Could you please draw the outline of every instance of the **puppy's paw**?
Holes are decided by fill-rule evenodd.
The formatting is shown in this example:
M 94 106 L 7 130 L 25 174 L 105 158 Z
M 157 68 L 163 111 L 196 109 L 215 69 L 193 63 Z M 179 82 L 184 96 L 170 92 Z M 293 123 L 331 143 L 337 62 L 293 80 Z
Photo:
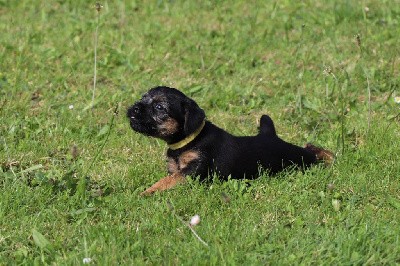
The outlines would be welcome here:
M 148 196 L 158 191 L 162 191 L 170 189 L 174 187 L 179 184 L 183 183 L 187 180 L 181 175 L 177 174 L 173 174 L 168 176 L 161 179 L 150 187 L 140 194 L 142 196 Z
M 158 190 L 156 190 L 149 188 L 147 189 L 141 193 L 140 192 L 140 196 L 144 197 L 145 196 L 150 196 L 156 192 Z
M 327 165 L 329 165 L 333 163 L 335 157 L 333 153 L 331 151 L 320 148 L 310 143 L 308 143 L 305 145 L 305 149 L 315 154 L 316 157 L 318 161 L 322 161 Z

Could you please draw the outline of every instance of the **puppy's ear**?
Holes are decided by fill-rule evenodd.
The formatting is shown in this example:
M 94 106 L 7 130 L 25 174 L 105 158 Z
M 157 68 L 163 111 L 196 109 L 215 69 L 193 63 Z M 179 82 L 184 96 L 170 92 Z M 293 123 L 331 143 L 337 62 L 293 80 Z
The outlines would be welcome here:
M 191 99 L 188 98 L 184 103 L 183 107 L 184 109 L 184 133 L 186 134 L 190 134 L 192 133 L 200 127 L 202 123 L 205 118 L 205 112 L 198 106 L 196 102 Z

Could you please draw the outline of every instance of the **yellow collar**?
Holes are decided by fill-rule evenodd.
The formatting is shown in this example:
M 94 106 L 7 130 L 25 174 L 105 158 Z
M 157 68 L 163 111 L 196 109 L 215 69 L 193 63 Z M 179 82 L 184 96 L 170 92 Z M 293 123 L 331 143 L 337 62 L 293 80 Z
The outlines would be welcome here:
M 205 125 L 205 120 L 203 120 L 203 121 L 199 128 L 194 132 L 182 140 L 176 143 L 170 144 L 169 143 L 169 148 L 172 150 L 176 150 L 181 148 L 185 146 L 195 139 L 200 133 L 204 127 Z

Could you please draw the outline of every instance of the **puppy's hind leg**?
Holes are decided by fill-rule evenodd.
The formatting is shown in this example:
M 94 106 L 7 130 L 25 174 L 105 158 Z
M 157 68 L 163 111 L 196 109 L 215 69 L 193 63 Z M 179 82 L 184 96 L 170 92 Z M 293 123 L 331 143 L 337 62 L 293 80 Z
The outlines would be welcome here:
M 259 134 L 263 135 L 272 136 L 276 136 L 276 132 L 273 121 L 272 120 L 268 115 L 262 115 L 260 119 L 260 121 Z

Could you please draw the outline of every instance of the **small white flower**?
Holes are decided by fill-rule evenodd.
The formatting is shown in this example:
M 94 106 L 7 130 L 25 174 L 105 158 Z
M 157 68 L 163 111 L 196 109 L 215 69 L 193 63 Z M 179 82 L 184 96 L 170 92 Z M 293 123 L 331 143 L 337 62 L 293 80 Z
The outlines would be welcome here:
M 400 104 L 400 96 L 397 96 L 395 97 L 394 98 L 395 103 Z
M 83 258 L 83 264 L 88 264 L 93 260 L 91 258 Z
M 195 215 L 191 218 L 190 223 L 191 226 L 195 226 L 199 224 L 200 222 L 200 216 L 196 214 L 197 215 Z
M 69 109 L 71 110 L 75 107 L 73 105 L 69 105 Z

